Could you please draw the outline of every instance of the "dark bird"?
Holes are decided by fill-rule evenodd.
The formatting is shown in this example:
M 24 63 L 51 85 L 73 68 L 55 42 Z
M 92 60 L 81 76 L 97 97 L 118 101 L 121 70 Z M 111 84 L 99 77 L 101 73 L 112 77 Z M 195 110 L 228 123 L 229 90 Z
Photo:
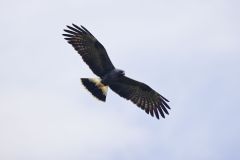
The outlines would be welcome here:
M 67 33 L 63 34 L 63 35 L 69 44 L 71 44 L 74 48 L 81 56 L 82 58 L 90 68 L 99 78 L 81 78 L 82 83 L 92 94 L 94 96 L 100 100 L 105 102 L 107 93 L 109 87 L 115 92 L 122 97 L 128 100 L 130 100 L 147 113 L 159 119 L 159 113 L 165 119 L 165 114 L 169 114 L 168 111 L 170 108 L 166 102 L 170 102 L 168 100 L 147 85 L 141 82 L 132 79 L 126 76 L 123 70 L 116 69 L 112 63 L 104 47 L 86 28 L 82 26 L 80 27 L 74 24 L 71 26 L 67 26 L 68 29 L 63 30 Z

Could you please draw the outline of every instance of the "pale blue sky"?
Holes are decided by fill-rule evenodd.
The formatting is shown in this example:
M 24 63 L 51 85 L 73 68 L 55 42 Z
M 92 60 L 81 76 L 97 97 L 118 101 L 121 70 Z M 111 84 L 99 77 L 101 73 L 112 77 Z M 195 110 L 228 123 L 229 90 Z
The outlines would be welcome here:
M 140 159 L 194 160 L 212 159 L 210 160 L 240 159 L 240 127 L 239 123 L 240 101 L 240 29 L 240 2 L 236 0 L 199 0 L 141 1 L 137 0 L 131 1 L 123 0 L 118 2 L 109 0 L 97 1 L 70 0 L 65 2 L 44 0 L 38 1 L 20 0 L 22 1 L 2 1 L 0 7 L 1 28 L 0 33 L 0 123 L 0 160 L 50 160 L 54 159 L 65 160 L 76 160 L 80 159 L 97 160 Z M 111 91 L 108 92 L 107 102 L 103 103 L 92 97 L 80 83 L 80 77 L 95 77 L 91 71 L 74 50 L 62 37 L 63 27 L 72 23 L 82 25 L 92 32 L 106 48 L 112 61 L 116 67 L 123 69 L 128 76 L 146 83 L 170 100 L 171 112 L 165 119 L 156 120 L 130 102 L 123 99 Z

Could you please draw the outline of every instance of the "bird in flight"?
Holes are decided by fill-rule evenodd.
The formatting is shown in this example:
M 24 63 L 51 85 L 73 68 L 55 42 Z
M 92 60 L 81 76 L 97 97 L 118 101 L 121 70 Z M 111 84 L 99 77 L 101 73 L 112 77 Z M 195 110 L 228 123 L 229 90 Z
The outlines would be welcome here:
M 168 100 L 147 85 L 141 82 L 132 79 L 126 76 L 124 71 L 119 69 L 115 68 L 110 59 L 104 47 L 85 27 L 72 24 L 72 26 L 67 26 L 67 29 L 64 29 L 65 33 L 63 35 L 69 44 L 71 44 L 78 53 L 89 67 L 99 78 L 81 78 L 82 83 L 89 92 L 94 96 L 100 100 L 105 102 L 107 93 L 109 87 L 120 96 L 126 99 L 131 101 L 143 110 L 148 114 L 159 119 L 160 115 L 165 119 L 165 114 L 169 114 L 168 109 L 170 109 L 169 105 L 167 104 Z

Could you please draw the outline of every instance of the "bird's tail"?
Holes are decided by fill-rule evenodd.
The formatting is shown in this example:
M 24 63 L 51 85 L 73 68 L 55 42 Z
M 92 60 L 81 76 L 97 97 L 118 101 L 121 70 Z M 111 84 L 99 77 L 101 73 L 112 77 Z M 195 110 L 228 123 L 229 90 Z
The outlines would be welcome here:
M 107 86 L 102 83 L 101 84 L 101 79 L 99 78 L 81 78 L 81 81 L 82 83 L 90 93 L 98 99 L 102 101 L 106 101 L 106 97 L 108 89 L 108 86 Z

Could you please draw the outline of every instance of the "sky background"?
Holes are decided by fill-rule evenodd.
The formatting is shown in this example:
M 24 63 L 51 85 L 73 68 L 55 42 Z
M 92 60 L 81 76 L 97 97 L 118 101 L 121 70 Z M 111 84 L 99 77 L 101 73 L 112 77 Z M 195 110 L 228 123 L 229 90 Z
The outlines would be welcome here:
M 143 0 L 124 0 L 118 1 L 104 0 L 94 1 L 70 0 L 66 1 L 48 0 L 35 1 L 25 0 L 1 0 L 0 11 L 1 36 L 0 43 L 0 160 L 77 160 L 81 159 L 96 160 L 130 160 L 134 159 L 143 160 L 147 159 L 156 160 L 160 159 L 171 160 L 181 159 L 188 160 L 223 160 L 227 159 L 236 160 L 240 159 L 240 115 L 240 28 L 240 0 L 170 0 L 166 1 Z M 80 82 L 81 77 L 96 77 L 73 49 L 62 37 L 63 29 L 72 23 L 85 26 L 106 48 L 112 61 L 116 67 L 125 70 L 126 75 L 132 78 L 146 83 L 170 100 L 171 111 L 168 117 L 158 120 L 148 115 L 129 101 L 124 100 L 109 89 L 106 103 L 101 102 L 92 97 L 90 93 L 84 89 Z

